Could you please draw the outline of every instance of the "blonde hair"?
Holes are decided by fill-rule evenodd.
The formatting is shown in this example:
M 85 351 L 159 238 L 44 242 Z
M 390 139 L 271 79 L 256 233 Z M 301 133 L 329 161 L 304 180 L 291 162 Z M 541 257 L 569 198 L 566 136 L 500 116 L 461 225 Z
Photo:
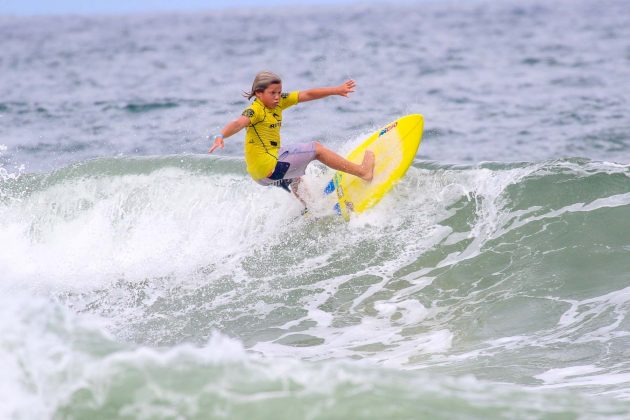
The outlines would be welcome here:
M 273 84 L 277 84 L 282 83 L 281 78 L 276 74 L 272 72 L 268 71 L 262 71 L 256 75 L 252 85 L 251 91 L 242 93 L 248 100 L 255 96 L 256 92 L 260 92 L 264 91 L 267 87 Z

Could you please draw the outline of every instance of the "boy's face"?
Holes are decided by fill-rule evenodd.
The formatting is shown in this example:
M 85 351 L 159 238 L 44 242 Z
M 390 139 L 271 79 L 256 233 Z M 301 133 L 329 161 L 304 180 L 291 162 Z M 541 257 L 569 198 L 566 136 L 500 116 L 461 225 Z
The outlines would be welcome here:
M 268 108 L 272 109 L 278 106 L 281 97 L 282 89 L 282 83 L 269 85 L 264 91 L 260 92 L 255 92 L 255 96 Z

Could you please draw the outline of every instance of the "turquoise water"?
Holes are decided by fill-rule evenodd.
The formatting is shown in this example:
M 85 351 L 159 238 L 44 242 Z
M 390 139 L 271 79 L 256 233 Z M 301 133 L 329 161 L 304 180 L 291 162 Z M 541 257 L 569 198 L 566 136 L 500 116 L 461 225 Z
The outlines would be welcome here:
M 539 3 L 490 3 L 407 5 L 385 11 L 374 6 L 356 6 L 344 15 L 337 8 L 171 15 L 75 18 L 2 18 L 0 28 L 5 40 L 0 87 L 0 331 L 0 387 L 9 402 L 0 405 L 0 417 L 21 419 L 332 418 L 627 418 L 630 407 L 630 235 L 630 192 L 628 96 L 619 88 L 628 62 L 628 11 L 625 3 L 581 1 L 550 6 Z M 257 70 L 272 56 L 287 85 L 302 88 L 356 78 L 360 88 L 350 100 L 333 98 L 288 110 L 283 131 L 286 142 L 309 135 L 345 152 L 372 130 L 408 112 L 425 114 L 425 134 L 417 159 L 404 178 L 377 207 L 345 223 L 320 194 L 331 175 L 321 165 L 311 164 L 304 179 L 311 215 L 301 218 L 299 203 L 280 189 L 261 188 L 244 171 L 240 138 L 230 139 L 222 156 L 207 156 L 205 135 L 238 114 L 246 103 L 237 98 Z M 244 23 L 265 16 L 290 36 L 254 34 Z M 377 29 L 370 25 L 384 15 L 396 18 Z M 215 35 L 209 23 L 224 28 Z M 210 65 L 219 56 L 222 66 Z

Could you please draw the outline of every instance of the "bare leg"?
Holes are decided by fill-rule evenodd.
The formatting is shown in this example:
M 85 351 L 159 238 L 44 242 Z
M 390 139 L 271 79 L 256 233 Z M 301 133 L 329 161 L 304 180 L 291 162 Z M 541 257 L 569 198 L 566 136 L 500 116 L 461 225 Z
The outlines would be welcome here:
M 350 162 L 330 149 L 328 149 L 317 142 L 315 143 L 316 159 L 318 160 L 330 168 L 351 174 L 367 181 L 371 181 L 373 177 L 373 173 L 375 157 L 373 151 L 366 151 L 361 165 Z

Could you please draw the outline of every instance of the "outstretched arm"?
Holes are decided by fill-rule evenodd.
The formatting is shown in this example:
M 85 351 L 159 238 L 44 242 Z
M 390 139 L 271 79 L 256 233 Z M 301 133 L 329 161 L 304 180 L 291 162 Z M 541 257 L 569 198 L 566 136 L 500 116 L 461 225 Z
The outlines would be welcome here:
M 299 91 L 298 102 L 305 102 L 322 98 L 333 95 L 338 95 L 346 97 L 353 92 L 356 85 L 355 80 L 349 80 L 344 83 L 338 86 L 331 87 L 327 87 L 315 88 L 302 91 Z
M 213 145 L 209 149 L 208 153 L 211 153 L 218 148 L 224 149 L 224 138 L 230 137 L 249 125 L 250 121 L 246 116 L 241 116 L 236 119 L 228 123 L 221 131 L 219 135 L 215 136 Z

